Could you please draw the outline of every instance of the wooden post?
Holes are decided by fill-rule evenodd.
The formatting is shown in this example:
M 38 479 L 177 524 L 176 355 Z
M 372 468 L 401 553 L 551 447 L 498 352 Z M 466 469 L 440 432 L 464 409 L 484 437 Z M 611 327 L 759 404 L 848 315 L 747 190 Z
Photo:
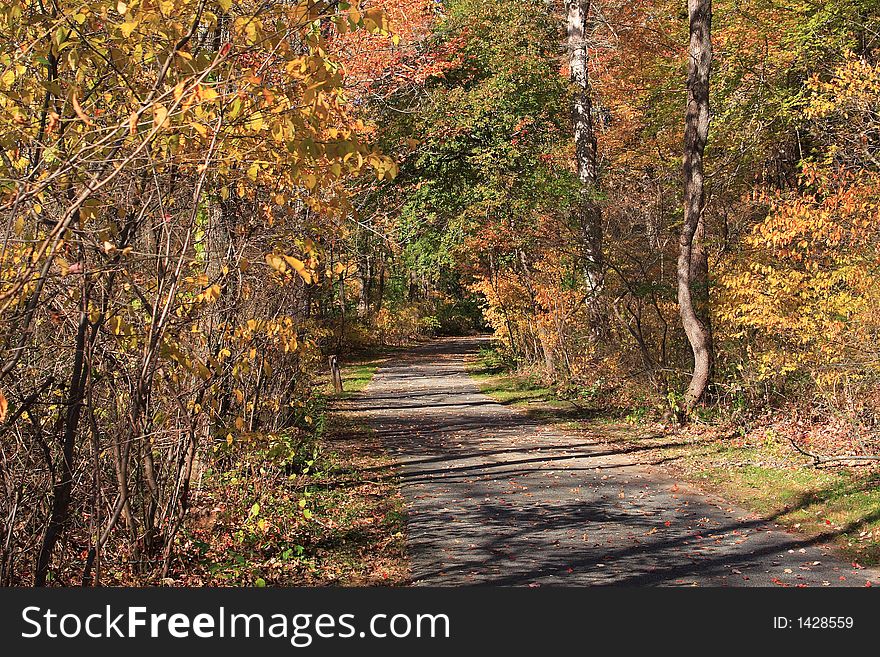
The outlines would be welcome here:
M 343 386 L 342 377 L 338 362 L 338 358 L 335 354 L 329 357 L 329 362 L 330 370 L 335 392 L 339 393 L 343 392 Z

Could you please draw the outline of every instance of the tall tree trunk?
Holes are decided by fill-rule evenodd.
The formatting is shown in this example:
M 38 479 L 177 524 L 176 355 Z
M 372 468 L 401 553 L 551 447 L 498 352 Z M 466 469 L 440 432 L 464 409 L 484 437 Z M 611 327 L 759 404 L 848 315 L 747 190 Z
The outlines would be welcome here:
M 688 67 L 688 89 L 683 160 L 685 193 L 684 220 L 680 238 L 677 271 L 678 300 L 682 322 L 694 355 L 694 370 L 685 397 L 685 410 L 689 411 L 703 396 L 710 380 L 713 357 L 712 342 L 708 322 L 708 265 L 703 243 L 705 230 L 703 216 L 705 200 L 703 158 L 709 127 L 709 82 L 712 57 L 711 35 L 712 0 L 688 0 L 690 31 L 690 43 Z M 698 315 L 695 302 L 695 295 L 701 307 Z
M 577 169 L 580 185 L 579 207 L 574 211 L 582 233 L 585 272 L 590 292 L 594 299 L 602 285 L 602 214 L 596 198 L 598 186 L 597 144 L 592 114 L 592 102 L 589 75 L 589 54 L 587 41 L 591 0 L 565 0 L 567 16 L 567 44 L 569 52 L 570 78 L 573 86 L 572 119 Z

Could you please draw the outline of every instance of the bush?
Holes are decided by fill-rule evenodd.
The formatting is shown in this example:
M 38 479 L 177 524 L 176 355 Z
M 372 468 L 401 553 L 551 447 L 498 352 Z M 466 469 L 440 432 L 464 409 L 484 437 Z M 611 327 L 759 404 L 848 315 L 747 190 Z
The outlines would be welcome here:
M 435 334 L 440 325 L 437 317 L 431 314 L 429 304 L 419 303 L 412 303 L 393 308 L 384 308 L 376 315 L 375 324 L 378 339 L 384 344 L 398 346 Z

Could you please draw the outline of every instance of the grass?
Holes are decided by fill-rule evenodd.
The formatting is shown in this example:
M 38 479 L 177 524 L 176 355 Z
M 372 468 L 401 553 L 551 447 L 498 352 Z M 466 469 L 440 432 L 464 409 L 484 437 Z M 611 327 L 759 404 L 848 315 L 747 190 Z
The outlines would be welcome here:
M 164 583 L 171 585 L 299 586 L 342 586 L 401 585 L 409 581 L 405 539 L 405 513 L 397 476 L 374 431 L 332 403 L 322 416 L 323 430 L 316 441 L 305 438 L 284 442 L 283 437 L 257 436 L 229 447 L 236 450 L 235 467 L 208 474 L 187 527 L 181 533 L 179 566 Z M 342 367 L 345 393 L 333 396 L 324 384 L 320 384 L 330 401 L 345 399 L 366 387 L 378 367 L 378 358 L 368 357 Z
M 381 363 L 385 362 L 392 349 L 387 349 L 380 352 L 367 351 L 349 355 L 340 359 L 340 366 L 343 382 L 343 392 L 335 394 L 329 372 L 325 373 L 318 378 L 322 393 L 332 400 L 344 400 L 349 399 L 364 389 L 372 379 Z
M 409 579 L 405 545 L 405 515 L 403 501 L 391 459 L 384 453 L 372 429 L 353 418 L 331 412 L 322 442 L 325 457 L 334 464 L 326 475 L 313 481 L 311 486 L 313 515 L 320 520 L 313 528 L 312 542 L 312 564 L 303 583 L 309 585 L 331 584 L 347 586 L 404 585 Z
M 334 523 L 325 526 L 320 541 L 323 562 L 332 564 L 332 570 L 337 573 L 331 583 L 349 586 L 380 585 L 400 585 L 408 582 L 409 576 L 405 538 L 405 510 L 398 479 L 393 469 L 393 460 L 386 454 L 373 429 L 348 414 L 330 409 L 321 448 L 336 467 L 323 482 L 316 482 L 317 506 L 326 513 L 334 513 Z M 343 392 L 338 394 L 332 391 L 332 382 L 327 382 L 328 397 L 333 400 L 342 401 L 352 398 L 369 384 L 385 356 L 368 353 L 352 357 L 341 364 Z
M 353 364 L 349 366 L 343 366 L 341 370 L 343 381 L 343 392 L 338 394 L 331 392 L 331 396 L 336 399 L 348 399 L 360 392 L 370 383 L 378 368 L 379 360 L 374 360 L 369 362 Z
M 558 397 L 553 389 L 532 377 L 505 372 L 497 373 L 482 366 L 480 361 L 475 361 L 468 369 L 468 374 L 479 383 L 481 391 L 501 403 L 526 410 L 531 417 L 539 420 L 557 422 L 565 421 L 569 422 L 592 416 L 594 412 L 569 400 Z
M 880 564 L 880 469 L 874 466 L 856 467 L 812 468 L 808 459 L 793 451 L 787 441 L 771 432 L 747 437 L 726 435 L 716 427 L 701 424 L 676 431 L 636 422 L 624 422 L 615 414 L 604 413 L 599 409 L 585 407 L 557 396 L 554 390 L 532 377 L 501 371 L 494 362 L 483 356 L 471 364 L 469 372 L 485 394 L 502 403 L 518 408 L 534 419 L 556 424 L 566 429 L 584 432 L 601 444 L 626 450 L 639 447 L 639 462 L 662 467 L 672 475 L 716 493 L 789 528 L 813 536 L 826 536 L 849 558 L 863 565 Z

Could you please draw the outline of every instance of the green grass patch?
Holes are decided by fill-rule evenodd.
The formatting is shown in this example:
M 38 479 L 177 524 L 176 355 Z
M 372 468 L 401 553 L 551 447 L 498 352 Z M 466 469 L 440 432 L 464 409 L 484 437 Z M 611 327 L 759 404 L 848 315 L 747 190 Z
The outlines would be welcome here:
M 386 357 L 372 354 L 354 357 L 348 362 L 343 361 L 340 366 L 343 382 L 343 393 L 335 393 L 329 373 L 320 376 L 321 390 L 329 399 L 343 400 L 348 399 L 360 392 L 369 384 L 382 362 L 386 361 Z
M 689 465 L 694 468 L 692 478 L 705 483 L 718 492 L 741 503 L 764 516 L 812 536 L 826 535 L 850 558 L 864 565 L 880 564 L 880 473 L 860 471 L 854 468 L 822 470 L 806 467 L 789 468 L 753 465 L 733 465 L 717 462 L 701 469 L 693 458 L 689 458 Z
M 378 363 L 372 362 L 370 363 L 357 364 L 341 368 L 343 377 L 343 387 L 344 393 L 353 394 L 362 391 L 370 382 L 378 369 Z
M 595 414 L 593 410 L 561 396 L 551 387 L 534 376 L 525 375 L 510 371 L 499 365 L 495 351 L 483 350 L 477 359 L 467 365 L 467 372 L 477 383 L 481 391 L 500 403 L 522 409 L 535 419 L 550 422 L 571 422 L 581 418 L 591 417 Z

